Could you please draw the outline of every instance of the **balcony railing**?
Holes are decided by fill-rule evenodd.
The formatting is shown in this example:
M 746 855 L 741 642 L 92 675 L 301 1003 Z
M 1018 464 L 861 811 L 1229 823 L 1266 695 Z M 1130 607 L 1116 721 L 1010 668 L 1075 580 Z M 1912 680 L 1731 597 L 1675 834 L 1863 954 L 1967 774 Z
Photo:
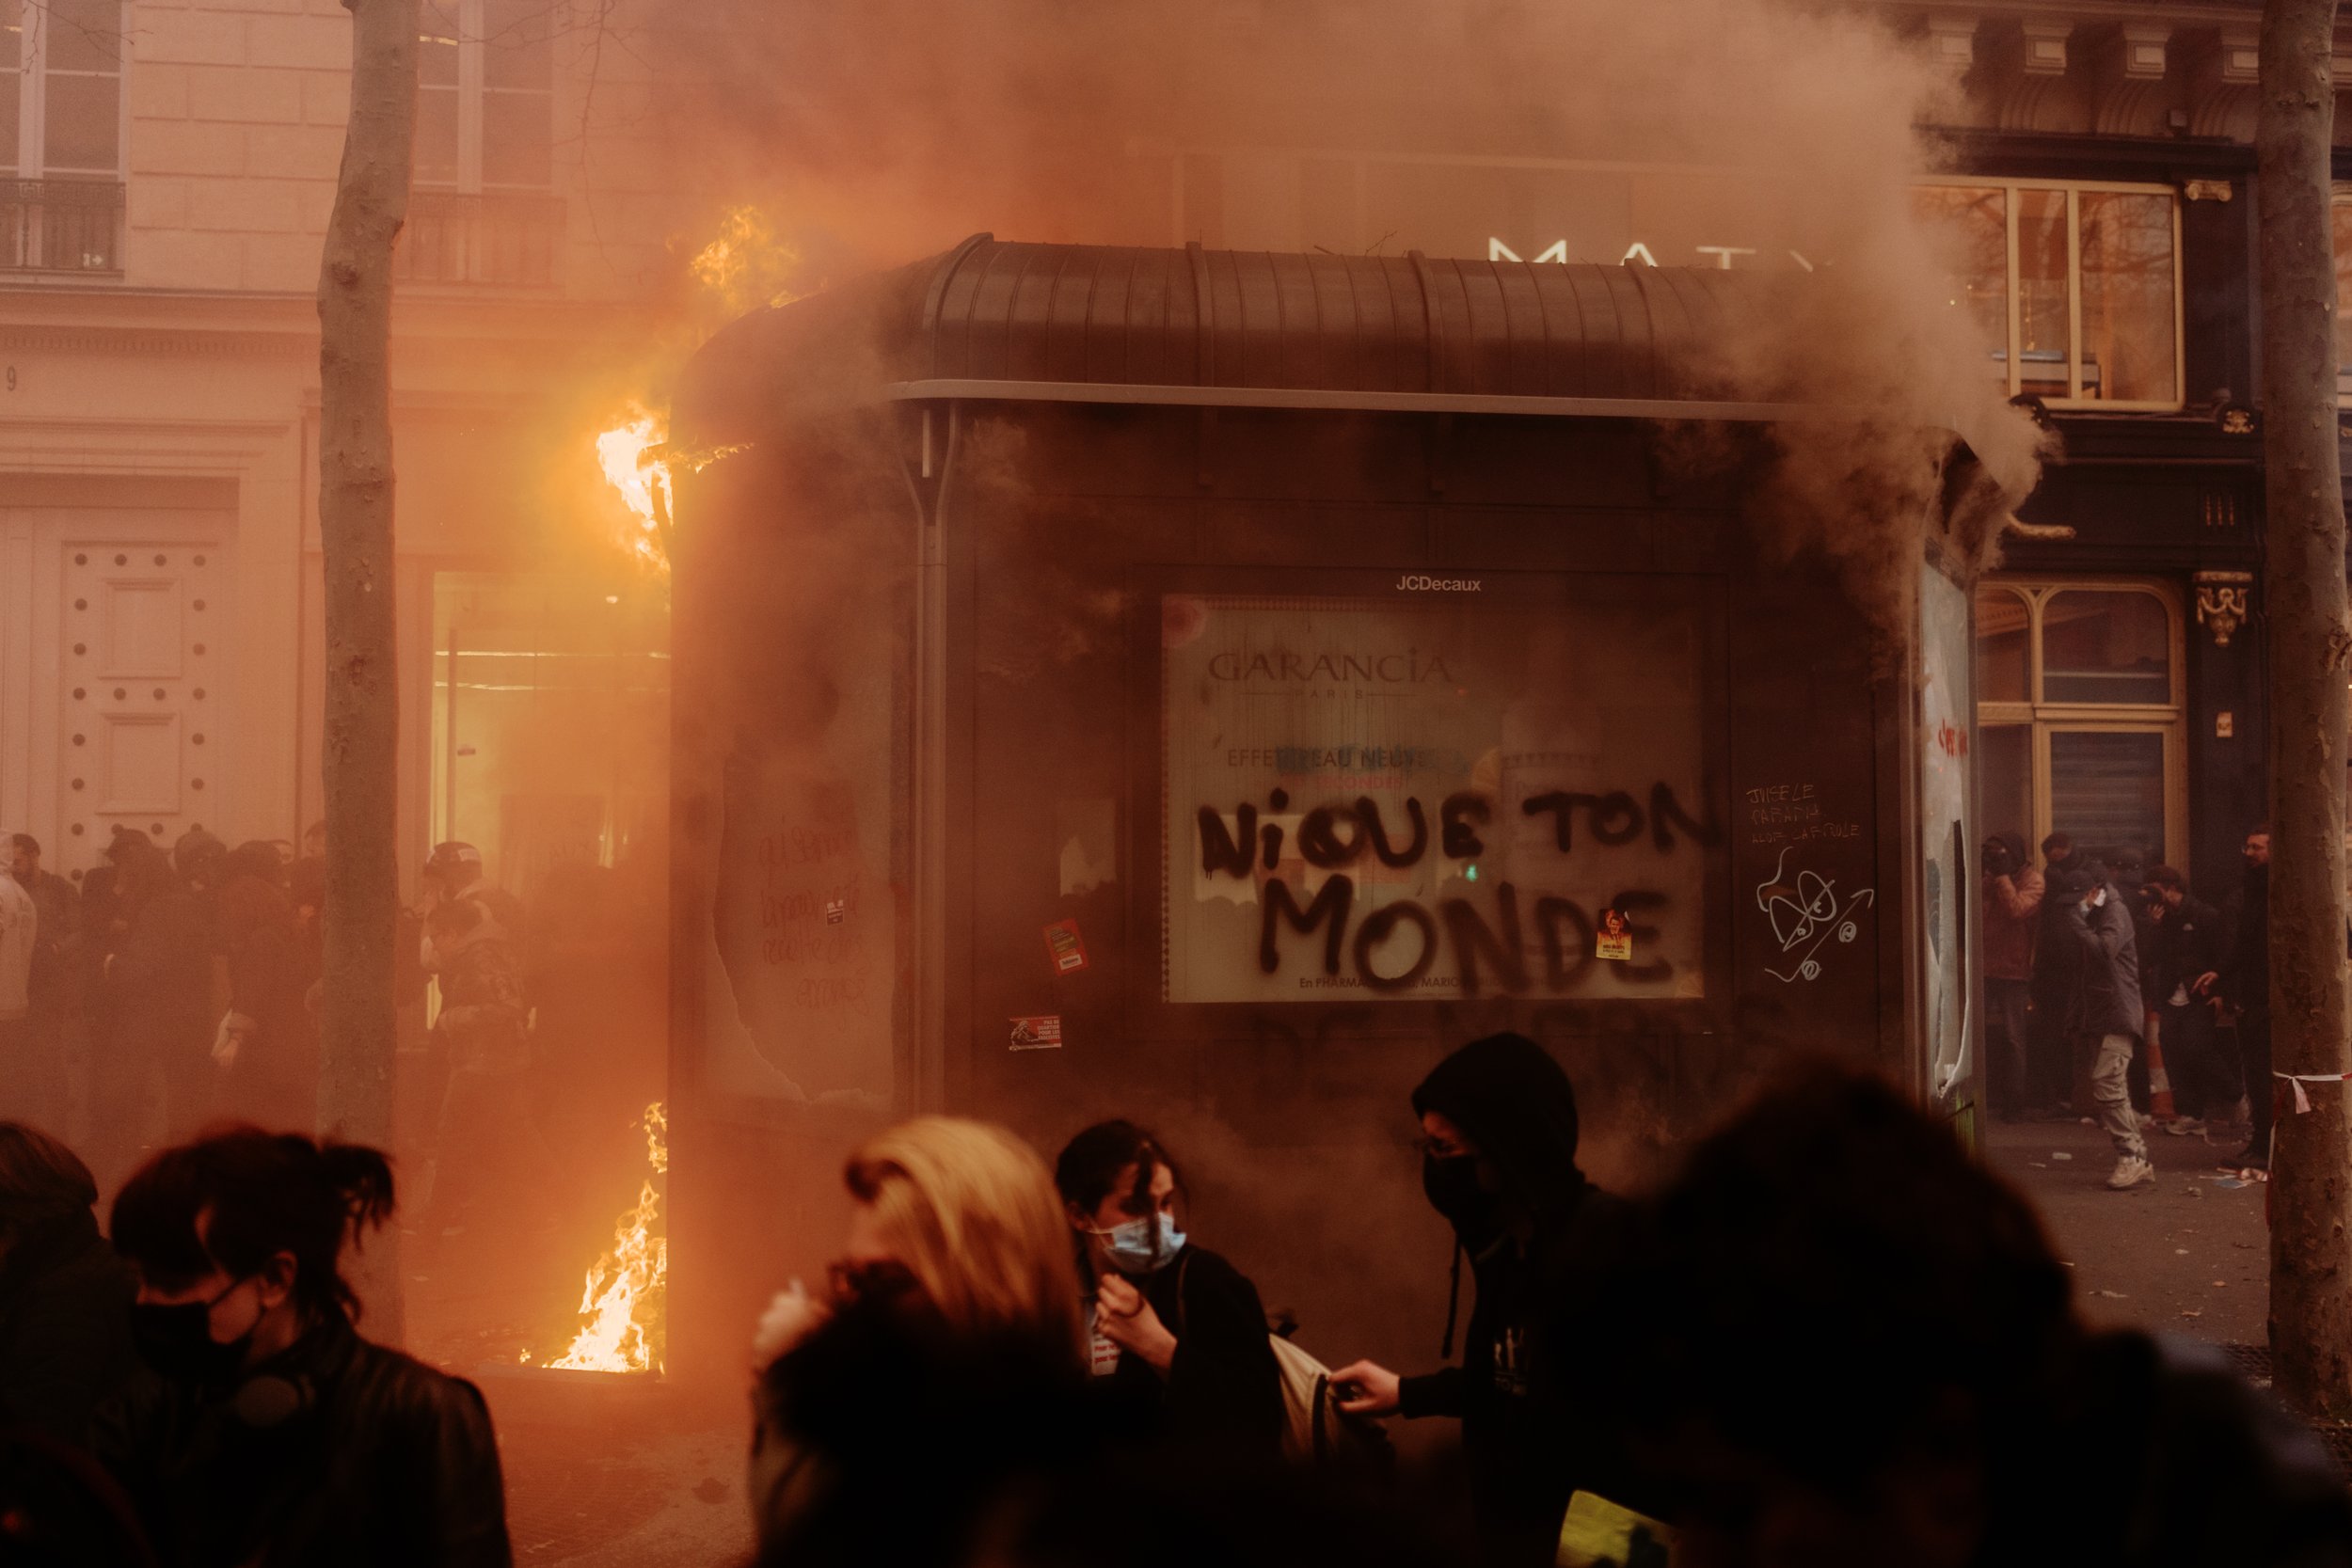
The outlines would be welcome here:
M 394 253 L 395 278 L 407 282 L 544 287 L 557 281 L 557 259 L 565 230 L 565 206 L 560 198 L 518 194 L 413 190 L 406 223 Z
M 0 179 L 0 274 L 51 274 L 119 276 L 122 269 L 123 184 L 111 181 Z

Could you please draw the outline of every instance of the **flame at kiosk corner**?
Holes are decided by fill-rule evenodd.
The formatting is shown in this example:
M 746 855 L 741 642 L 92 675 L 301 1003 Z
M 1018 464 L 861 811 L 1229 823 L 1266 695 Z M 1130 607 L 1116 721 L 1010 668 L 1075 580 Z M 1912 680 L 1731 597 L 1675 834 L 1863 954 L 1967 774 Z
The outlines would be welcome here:
M 659 1101 L 649 1104 L 644 1117 L 650 1174 L 643 1180 L 637 1203 L 617 1219 L 614 1245 L 586 1272 L 579 1314 L 586 1320 L 564 1354 L 548 1364 L 555 1369 L 619 1372 L 661 1370 L 660 1332 L 666 1268 L 666 1238 L 657 1231 L 660 1201 L 652 1178 L 667 1173 L 666 1108 Z
M 628 418 L 595 437 L 597 461 L 607 483 L 618 493 L 631 515 L 623 531 L 624 543 L 636 563 L 653 572 L 667 574 L 672 495 L 669 469 L 660 454 L 667 442 L 666 421 L 641 404 L 631 404 Z

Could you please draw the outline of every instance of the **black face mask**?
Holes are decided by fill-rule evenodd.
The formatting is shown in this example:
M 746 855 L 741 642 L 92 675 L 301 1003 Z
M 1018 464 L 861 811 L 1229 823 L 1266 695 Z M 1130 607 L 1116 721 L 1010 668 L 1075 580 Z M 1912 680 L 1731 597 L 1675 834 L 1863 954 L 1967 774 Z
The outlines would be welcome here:
M 210 1329 L 210 1311 L 246 1281 L 240 1279 L 211 1300 L 176 1304 L 136 1304 L 131 1309 L 131 1332 L 137 1354 L 158 1373 L 168 1380 L 190 1382 L 208 1387 L 226 1387 L 243 1368 L 255 1329 L 249 1329 L 237 1339 L 225 1343 L 213 1339 Z
M 1426 1156 L 1423 1167 L 1423 1190 L 1431 1205 L 1466 1238 L 1492 1233 L 1497 1225 L 1498 1200 L 1479 1183 L 1476 1156 L 1445 1157 Z

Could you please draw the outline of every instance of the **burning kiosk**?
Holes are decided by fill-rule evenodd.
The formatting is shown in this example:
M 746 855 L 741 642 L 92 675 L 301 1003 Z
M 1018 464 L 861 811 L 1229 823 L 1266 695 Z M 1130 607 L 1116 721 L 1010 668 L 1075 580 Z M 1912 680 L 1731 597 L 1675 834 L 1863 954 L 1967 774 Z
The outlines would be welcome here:
M 946 256 L 737 322 L 696 359 L 676 403 L 673 1366 L 696 1339 L 732 1349 L 764 1289 L 818 1267 L 836 1235 L 841 1155 L 874 1126 L 923 1108 L 999 1117 L 1050 1147 L 1086 1119 L 1118 1111 L 1213 1132 L 1227 1166 L 1326 1180 L 1402 1142 L 1408 1089 L 1446 1048 L 1508 1027 L 1554 1047 L 1580 1085 L 1593 1162 L 1622 1180 L 1781 1052 L 1825 1048 L 1881 1062 L 1963 1119 L 1973 1106 L 1968 601 L 1932 559 L 1915 561 L 1915 636 L 1891 657 L 1824 565 L 1772 563 L 1742 509 L 1772 425 L 1804 410 L 1739 400 L 1707 372 L 1711 342 L 1754 299 L 1736 275 L 1656 268 L 1014 245 L 977 235 Z M 1271 1181 L 1225 1207 L 1289 1254 L 1289 1294 L 1342 1319 L 1360 1278 L 1269 1212 Z

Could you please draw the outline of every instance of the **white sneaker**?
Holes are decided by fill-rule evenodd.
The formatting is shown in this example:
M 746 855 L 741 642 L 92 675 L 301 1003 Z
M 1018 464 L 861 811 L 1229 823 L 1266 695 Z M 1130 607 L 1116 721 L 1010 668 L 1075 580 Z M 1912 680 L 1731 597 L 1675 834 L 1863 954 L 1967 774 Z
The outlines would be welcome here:
M 2149 1161 L 2143 1158 L 2126 1156 L 2120 1158 L 2106 1184 L 2112 1190 L 2125 1190 L 2154 1180 L 2154 1173 Z
M 2177 1136 L 2203 1136 L 2207 1128 L 2202 1118 L 2183 1117 L 2163 1121 L 2158 1124 L 2167 1134 Z

